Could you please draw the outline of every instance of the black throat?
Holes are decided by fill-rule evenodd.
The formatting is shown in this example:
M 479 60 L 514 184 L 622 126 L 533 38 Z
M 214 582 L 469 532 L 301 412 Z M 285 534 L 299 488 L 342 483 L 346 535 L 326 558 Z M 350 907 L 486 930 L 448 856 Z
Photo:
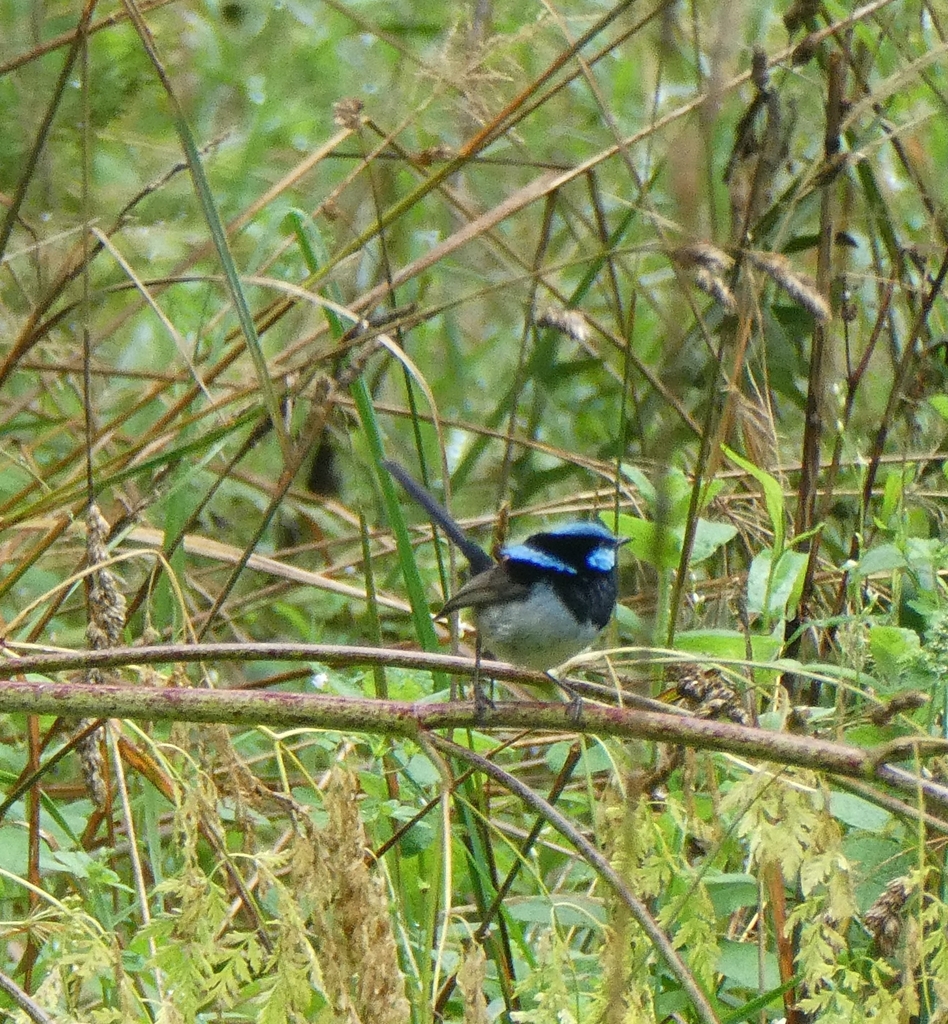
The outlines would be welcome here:
M 585 569 L 574 574 L 538 567 L 527 562 L 512 559 L 504 564 L 512 580 L 527 586 L 539 583 L 548 583 L 577 621 L 581 623 L 590 623 L 598 630 L 604 628 L 610 619 L 616 602 L 618 590 L 616 569 L 608 572 Z

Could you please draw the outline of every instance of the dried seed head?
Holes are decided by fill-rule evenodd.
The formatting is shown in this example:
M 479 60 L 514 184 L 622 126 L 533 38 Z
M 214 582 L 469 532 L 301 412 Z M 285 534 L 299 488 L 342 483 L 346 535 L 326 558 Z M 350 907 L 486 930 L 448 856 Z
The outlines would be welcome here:
M 87 511 L 86 523 L 87 527 L 87 560 L 89 565 L 96 565 L 108 560 L 107 540 L 109 533 L 109 524 L 104 518 L 97 504 L 91 502 Z
M 900 937 L 903 925 L 902 912 L 912 891 L 912 886 L 908 878 L 903 876 L 892 880 L 886 888 L 864 915 L 864 923 L 867 929 L 873 936 L 883 955 L 888 956 L 893 953 Z
M 727 252 L 707 242 L 697 241 L 674 248 L 668 252 L 669 257 L 680 266 L 687 269 L 698 266 L 717 276 L 721 276 L 730 272 L 734 264 L 734 260 Z
M 85 632 L 91 649 L 99 650 L 118 645 L 125 623 L 126 603 L 116 584 L 116 576 L 107 568 L 99 568 L 89 574 L 87 590 L 89 621 Z M 78 742 L 77 748 L 85 784 L 97 809 L 105 809 L 107 801 L 107 789 L 104 779 L 104 766 L 98 730 Z M 109 526 L 96 503 L 90 503 L 87 513 L 87 562 L 90 567 L 103 565 L 109 558 L 107 545 Z M 95 686 L 103 681 L 101 672 L 93 667 L 86 674 L 86 682 Z M 81 721 L 80 729 L 89 723 Z
M 713 275 L 703 267 L 696 266 L 692 272 L 694 282 L 697 287 L 716 300 L 730 313 L 735 312 L 737 307 L 736 298 L 724 279 Z
M 446 144 L 439 144 L 426 148 L 415 155 L 415 162 L 421 166 L 426 167 L 436 163 L 442 163 L 453 158 L 457 151 L 452 147 Z
M 96 730 L 77 742 L 76 747 L 80 762 L 84 783 L 88 793 L 97 809 L 105 810 L 107 806 L 107 792 L 104 777 L 104 762 L 100 741 L 101 728 Z M 92 720 L 84 719 L 79 722 L 80 731 L 89 725 Z
M 740 694 L 718 669 L 703 667 L 692 663 L 666 666 L 666 675 L 675 681 L 675 691 L 677 702 L 689 708 L 698 718 L 725 718 L 739 724 L 749 724 L 749 717 L 743 705 Z
M 783 16 L 783 21 L 788 32 L 792 34 L 795 30 L 803 25 L 808 21 L 816 17 L 820 9 L 820 0 L 796 0 Z
M 807 35 L 801 41 L 793 50 L 791 56 L 791 62 L 793 66 L 801 66 L 812 60 L 818 49 L 820 42 L 820 38 L 819 33 L 814 32 Z
M 404 978 L 399 967 L 398 949 L 392 928 L 388 896 L 382 873 L 367 862 L 368 842 L 359 812 L 356 781 L 352 775 L 338 768 L 332 771 L 323 797 L 327 820 L 324 828 L 308 830 L 309 834 L 295 845 L 291 865 L 298 887 L 306 892 L 314 925 L 320 936 L 318 959 L 323 981 L 338 1011 L 348 1007 L 348 1013 L 336 1012 L 339 1019 L 358 1020 L 365 1024 L 400 1024 L 410 1018 Z
M 574 309 L 560 309 L 550 308 L 543 311 L 535 318 L 536 327 L 554 329 L 579 342 L 584 343 L 589 339 L 589 327 L 582 313 Z
M 361 127 L 362 121 L 361 115 L 365 105 L 359 98 L 349 97 L 338 101 L 333 107 L 333 114 L 334 124 L 355 131 Z
M 806 309 L 819 320 L 825 321 L 830 319 L 831 311 L 828 302 L 817 289 L 815 284 L 805 275 L 793 269 L 786 257 L 781 254 L 747 250 L 746 255 L 748 261 L 768 275 L 795 301 Z
M 89 615 L 90 619 L 86 633 L 90 646 L 95 650 L 119 645 L 125 624 L 126 608 L 125 598 L 118 589 L 115 576 L 108 568 L 102 568 L 90 573 L 88 591 Z M 90 567 L 104 564 L 109 558 L 106 543 L 110 529 L 96 504 L 91 503 L 87 513 L 87 561 Z
M 874 724 L 880 725 L 888 723 L 897 715 L 904 712 L 916 710 L 926 705 L 930 699 L 928 695 L 920 691 L 910 690 L 897 695 L 887 701 L 872 711 L 869 717 Z
M 457 982 L 464 999 L 464 1009 L 463 1016 L 464 1024 L 488 1024 L 489 1018 L 486 999 L 484 993 L 486 982 L 486 959 L 483 947 L 475 943 L 466 944 L 465 952 L 457 970 Z
M 667 252 L 668 257 L 676 264 L 689 272 L 696 286 L 714 298 L 729 312 L 736 311 L 736 299 L 724 276 L 732 270 L 734 261 L 725 251 L 707 242 L 699 241 L 680 246 Z

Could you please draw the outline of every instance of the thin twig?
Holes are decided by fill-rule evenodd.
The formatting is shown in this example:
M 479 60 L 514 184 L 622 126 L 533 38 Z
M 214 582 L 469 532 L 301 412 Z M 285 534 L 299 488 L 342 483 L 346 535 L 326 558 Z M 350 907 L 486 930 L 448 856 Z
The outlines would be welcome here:
M 709 1024 L 716 1024 L 718 1018 L 690 970 L 644 904 L 638 899 L 608 860 L 564 815 L 520 780 L 489 760 L 469 749 L 437 736 L 430 736 L 430 743 L 463 761 L 470 763 L 521 799 L 555 828 L 612 887 L 663 958 L 667 967 L 678 980 L 701 1019 Z

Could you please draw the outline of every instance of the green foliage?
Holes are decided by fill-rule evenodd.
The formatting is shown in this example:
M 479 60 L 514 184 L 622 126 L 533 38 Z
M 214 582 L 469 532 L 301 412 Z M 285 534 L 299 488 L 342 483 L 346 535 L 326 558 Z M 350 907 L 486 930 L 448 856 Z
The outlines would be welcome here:
M 789 4 L 664 6 L 658 18 L 628 5 L 250 2 L 139 4 L 148 32 L 122 8 L 94 9 L 87 49 L 74 47 L 77 5 L 20 1 L 0 7 L 0 615 L 11 676 L 23 650 L 95 646 L 109 620 L 127 643 L 288 641 L 358 646 L 370 652 L 343 670 L 331 658 L 128 668 L 82 680 L 161 688 L 262 688 L 365 701 L 367 732 L 109 722 L 91 744 L 74 745 L 75 716 L 0 718 L 0 946 L 8 975 L 55 1021 L 566 1021 L 700 1020 L 682 974 L 701 988 L 718 1020 L 777 1019 L 794 1007 L 826 1021 L 943 1021 L 948 1005 L 948 937 L 943 849 L 948 658 L 944 526 L 948 373 L 944 357 L 948 126 L 939 12 L 909 0 L 866 6 Z M 429 615 L 460 578 L 450 554 L 379 469 L 385 457 L 402 461 L 489 547 L 492 524 L 517 537 L 562 518 L 597 517 L 622 535 L 622 604 L 604 639 L 627 653 L 583 665 L 605 699 L 660 698 L 693 715 L 884 749 L 888 775 L 854 781 L 741 753 L 698 753 L 578 734 L 505 734 L 476 722 L 452 735 L 508 774 L 506 786 L 398 725 L 414 706 L 456 696 L 457 683 L 427 668 L 390 668 L 372 649 L 469 650 L 470 632 L 453 637 Z M 646 913 L 638 913 L 584 852 L 584 839 L 604 854 Z M 94 555 L 85 512 L 94 497 L 112 531 Z M 552 833 L 553 814 L 524 801 L 515 781 L 556 805 L 574 831 Z M 23 1016 L 15 989 L 3 987 L 0 1013 Z M 668 947 L 642 926 L 650 914 Z

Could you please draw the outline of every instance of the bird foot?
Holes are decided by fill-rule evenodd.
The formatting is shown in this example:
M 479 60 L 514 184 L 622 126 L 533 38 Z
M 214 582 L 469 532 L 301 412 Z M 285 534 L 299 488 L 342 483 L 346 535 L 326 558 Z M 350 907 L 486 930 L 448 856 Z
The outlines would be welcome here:
M 548 670 L 546 674 L 554 683 L 568 698 L 568 702 L 567 717 L 573 724 L 578 725 L 582 719 L 583 699 L 579 692 L 567 681 L 561 679 Z
M 479 678 L 474 681 L 474 687 L 473 691 L 475 712 L 475 722 L 479 725 L 483 725 L 488 713 L 495 709 L 495 704 L 485 691 Z

